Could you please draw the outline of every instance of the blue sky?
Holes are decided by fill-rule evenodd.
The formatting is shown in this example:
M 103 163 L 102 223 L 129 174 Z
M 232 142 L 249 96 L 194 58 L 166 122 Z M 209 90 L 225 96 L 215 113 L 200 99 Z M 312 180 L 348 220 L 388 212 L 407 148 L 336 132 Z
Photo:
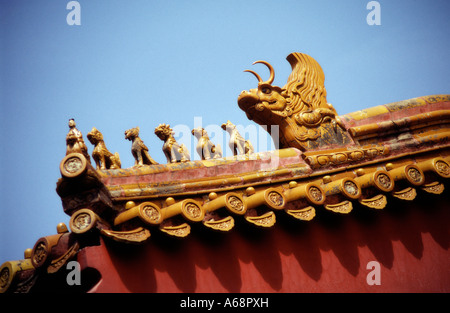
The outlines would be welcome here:
M 32 247 L 40 237 L 56 233 L 56 225 L 61 222 L 69 223 L 55 189 L 59 176 L 59 163 L 65 155 L 65 141 L 69 118 L 75 118 L 78 128 L 83 134 L 90 153 L 93 148 L 85 136 L 94 126 L 102 132 L 109 150 L 120 154 L 123 168 L 132 167 L 131 143 L 124 139 L 124 130 L 137 126 L 141 128 L 141 136 L 156 161 L 165 163 L 161 142 L 154 134 L 154 128 L 161 122 L 193 129 L 195 118 L 201 118 L 203 125 L 219 125 L 229 120 L 236 124 L 245 126 L 253 124 L 238 107 L 236 101 L 240 91 L 256 88 L 256 77 L 242 70 L 254 69 L 266 80 L 269 71 L 262 65 L 251 65 L 254 61 L 262 59 L 271 63 L 275 69 L 275 84 L 281 87 L 285 84 L 291 69 L 285 58 L 290 52 L 302 52 L 310 55 L 320 63 L 325 73 L 328 101 L 342 114 L 378 105 L 426 95 L 450 93 L 449 69 L 450 25 L 448 1 L 402 0 L 380 1 L 381 25 L 368 26 L 366 0 L 318 1 L 287 0 L 265 1 L 242 0 L 234 1 L 178 0 L 154 1 L 78 0 L 81 7 L 81 25 L 67 25 L 67 0 L 15 1 L 0 0 L 1 83 L 0 88 L 0 262 L 22 258 L 24 249 Z M 191 156 L 197 157 L 192 145 Z

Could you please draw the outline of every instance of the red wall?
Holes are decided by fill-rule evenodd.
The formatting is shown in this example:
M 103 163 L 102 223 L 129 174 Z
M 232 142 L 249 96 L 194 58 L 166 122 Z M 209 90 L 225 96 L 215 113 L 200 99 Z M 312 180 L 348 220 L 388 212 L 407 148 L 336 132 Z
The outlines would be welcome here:
M 449 240 L 450 210 L 448 192 L 438 196 L 420 193 L 414 202 L 389 198 L 387 208 L 378 211 L 369 209 L 356 204 L 351 214 L 341 215 L 318 208 L 316 218 L 308 223 L 299 221 L 277 211 L 277 223 L 272 228 L 260 229 L 238 218 L 235 227 L 229 232 L 217 233 L 201 225 L 193 225 L 190 236 L 180 239 L 168 237 L 157 229 L 151 230 L 152 235 L 146 244 L 138 246 L 121 244 L 105 239 L 100 246 L 88 247 L 79 253 L 78 259 L 83 269 L 93 268 L 100 272 L 102 278 L 91 291 L 96 292 L 450 292 Z M 368 285 L 366 279 L 370 271 L 366 267 L 369 261 L 377 261 L 380 265 L 381 285 Z M 81 278 L 83 283 L 83 274 L 90 271 L 82 271 Z

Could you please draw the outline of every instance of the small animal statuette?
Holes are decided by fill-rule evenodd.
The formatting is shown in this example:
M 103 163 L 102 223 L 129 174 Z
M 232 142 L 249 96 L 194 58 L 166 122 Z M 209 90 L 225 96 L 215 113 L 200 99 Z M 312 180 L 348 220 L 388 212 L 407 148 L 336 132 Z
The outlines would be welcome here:
M 155 128 L 155 133 L 164 143 L 162 149 L 166 157 L 168 163 L 185 162 L 190 161 L 190 155 L 188 150 L 184 144 L 179 145 L 173 136 L 174 133 L 170 126 L 171 125 L 161 124 Z
M 221 125 L 221 126 L 223 130 L 227 131 L 230 135 L 229 146 L 232 151 L 233 151 L 234 155 L 250 154 L 254 152 L 253 146 L 249 140 L 245 140 L 239 133 L 235 125 L 229 121 L 226 121 L 228 122 Z
M 216 159 L 218 158 L 222 158 L 222 150 L 220 145 L 214 145 L 209 138 L 207 133 L 204 128 L 199 127 L 192 130 L 192 134 L 198 139 L 198 143 L 196 147 L 197 152 L 202 160 L 208 160 L 212 158 Z
M 84 142 L 82 134 L 76 127 L 76 123 L 75 123 L 74 119 L 70 119 L 68 125 L 70 130 L 66 136 L 66 155 L 70 154 L 71 153 L 80 153 L 84 155 L 89 163 L 90 163 L 90 156 L 89 156 L 87 147 Z
M 96 164 L 97 169 L 103 169 L 101 170 L 110 169 L 117 169 L 121 168 L 121 163 L 119 155 L 117 152 L 113 154 L 107 149 L 103 139 L 103 134 L 94 127 L 87 135 L 88 140 L 94 145 L 94 149 L 92 153 L 92 156 Z
M 148 148 L 146 147 L 144 143 L 139 137 L 139 126 L 125 131 L 125 139 L 132 141 L 132 149 L 131 147 L 132 154 L 135 159 L 135 163 L 134 166 L 152 165 L 159 164 L 152 159 L 148 152 Z

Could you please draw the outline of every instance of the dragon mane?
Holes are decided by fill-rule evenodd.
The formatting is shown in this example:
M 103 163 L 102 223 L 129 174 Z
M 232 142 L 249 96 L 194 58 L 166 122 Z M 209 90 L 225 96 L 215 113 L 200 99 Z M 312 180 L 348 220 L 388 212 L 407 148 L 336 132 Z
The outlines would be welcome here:
M 292 113 L 294 114 L 301 111 L 312 111 L 319 108 L 328 108 L 326 97 L 326 90 L 324 85 L 325 77 L 324 73 L 320 65 L 311 57 L 305 54 L 295 52 L 297 53 L 291 53 L 287 58 L 288 62 L 291 64 L 292 70 L 291 74 L 289 75 L 287 84 L 283 88 L 290 97 L 290 108 Z

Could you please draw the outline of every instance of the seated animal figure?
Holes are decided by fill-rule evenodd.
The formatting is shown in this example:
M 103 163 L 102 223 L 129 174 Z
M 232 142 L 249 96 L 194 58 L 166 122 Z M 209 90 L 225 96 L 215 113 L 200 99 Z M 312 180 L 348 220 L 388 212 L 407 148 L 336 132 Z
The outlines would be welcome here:
M 103 137 L 102 133 L 94 127 L 87 135 L 88 140 L 95 146 L 93 151 L 92 156 L 96 164 L 97 169 L 103 169 L 101 170 L 110 169 L 117 169 L 121 168 L 121 163 L 120 158 L 118 153 L 112 154 L 106 147 Z
M 230 134 L 229 146 L 232 151 L 233 151 L 234 155 L 250 154 L 254 152 L 253 146 L 249 140 L 245 140 L 239 133 L 237 130 L 236 126 L 228 120 L 227 123 L 222 123 L 221 127 Z
M 132 154 L 135 159 L 135 163 L 134 166 L 152 165 L 159 164 L 153 160 L 149 154 L 148 149 L 142 140 L 139 136 L 139 132 L 140 128 L 136 127 L 125 131 L 125 139 L 132 141 Z
M 190 155 L 188 150 L 184 144 L 179 145 L 173 136 L 173 131 L 168 124 L 161 124 L 155 128 L 155 133 L 164 143 L 162 149 L 166 157 L 168 163 L 185 162 L 190 161 Z
M 213 144 L 204 128 L 199 127 L 192 130 L 192 134 L 199 140 L 196 147 L 197 152 L 203 161 L 204 160 L 222 158 L 222 150 L 220 145 L 215 145 Z

